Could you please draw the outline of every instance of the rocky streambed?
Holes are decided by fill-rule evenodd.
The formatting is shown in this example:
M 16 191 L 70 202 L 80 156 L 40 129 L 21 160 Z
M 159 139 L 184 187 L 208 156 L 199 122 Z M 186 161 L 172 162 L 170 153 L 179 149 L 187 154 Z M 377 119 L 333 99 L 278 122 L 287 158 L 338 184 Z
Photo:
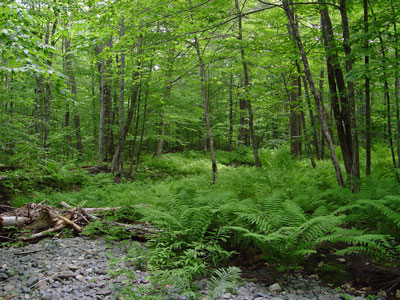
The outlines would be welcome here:
M 70 300 L 111 299 L 188 299 L 184 296 L 179 295 L 176 291 L 158 296 L 147 297 L 146 291 L 154 290 L 150 283 L 147 272 L 138 269 L 138 264 L 133 264 L 120 259 L 126 257 L 130 244 L 115 242 L 110 244 L 101 239 L 93 239 L 82 237 L 55 239 L 47 239 L 35 244 L 31 244 L 21 248 L 0 248 L 0 299 L 38 299 L 49 300 L 66 299 Z M 330 300 L 351 299 L 364 300 L 368 299 L 360 296 L 351 296 L 341 291 L 324 286 L 316 278 L 299 276 L 271 284 L 265 284 L 256 281 L 244 280 L 231 290 L 225 292 L 217 299 L 258 300 L 268 299 L 273 300 Z M 196 284 L 199 288 L 199 299 L 208 299 L 208 290 L 207 281 L 203 280 Z M 121 289 L 128 288 L 132 289 L 131 296 L 119 296 Z M 375 297 L 376 300 L 383 300 L 383 297 Z M 129 272 L 119 272 L 123 269 Z

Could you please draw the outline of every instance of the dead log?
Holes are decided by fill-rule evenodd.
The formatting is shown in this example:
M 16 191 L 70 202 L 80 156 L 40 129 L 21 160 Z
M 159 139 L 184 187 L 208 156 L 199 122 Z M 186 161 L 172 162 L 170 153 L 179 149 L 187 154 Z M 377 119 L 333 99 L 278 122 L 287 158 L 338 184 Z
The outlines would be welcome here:
M 52 219 L 59 219 L 55 222 L 54 227 L 53 227 L 41 232 L 36 233 L 28 236 L 23 236 L 21 239 L 25 241 L 32 240 L 34 239 L 43 237 L 49 234 L 54 232 L 58 232 L 65 228 L 67 224 L 68 223 L 63 220 L 58 218 L 58 215 L 57 215 L 53 212 L 49 210 L 49 214 Z M 72 210 L 66 213 L 68 214 L 64 217 L 69 220 L 73 217 L 73 216 L 75 212 Z
M 26 229 L 30 230 L 34 232 L 37 232 L 42 230 L 53 226 L 55 222 L 54 218 L 53 217 L 50 212 L 50 208 L 46 207 L 39 212 L 39 216 L 30 224 L 24 227 L 24 229 Z
M 0 216 L 0 225 L 3 226 L 21 226 L 25 224 L 25 223 L 29 221 L 29 218 L 25 217 L 13 216 Z

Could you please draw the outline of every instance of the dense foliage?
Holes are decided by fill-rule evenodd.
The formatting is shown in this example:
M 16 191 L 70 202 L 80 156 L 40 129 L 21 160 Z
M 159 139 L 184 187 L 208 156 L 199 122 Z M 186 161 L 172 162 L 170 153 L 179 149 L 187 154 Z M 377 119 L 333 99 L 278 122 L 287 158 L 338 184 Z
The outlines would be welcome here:
M 398 266 L 399 255 L 400 203 L 400 74 L 399 41 L 400 1 L 353 1 L 339 0 L 322 2 L 289 0 L 175 1 L 20 0 L 4 2 L 0 7 L 0 203 L 9 201 L 18 206 L 32 200 L 57 205 L 62 201 L 79 206 L 124 206 L 123 210 L 109 218 L 148 221 L 165 233 L 149 241 L 145 263 L 157 278 L 181 283 L 184 290 L 192 291 L 192 280 L 230 262 L 257 257 L 278 271 L 300 269 L 322 257 L 359 256 L 376 264 Z M 239 275 L 236 268 L 217 269 L 214 279 L 216 296 L 221 285 L 228 285 Z M 88 228 L 87 234 L 105 233 L 113 237 L 127 238 L 126 232 L 97 221 Z M 85 171 L 94 166 L 104 172 L 94 175 Z M 151 207 L 132 207 L 137 203 L 151 203 Z

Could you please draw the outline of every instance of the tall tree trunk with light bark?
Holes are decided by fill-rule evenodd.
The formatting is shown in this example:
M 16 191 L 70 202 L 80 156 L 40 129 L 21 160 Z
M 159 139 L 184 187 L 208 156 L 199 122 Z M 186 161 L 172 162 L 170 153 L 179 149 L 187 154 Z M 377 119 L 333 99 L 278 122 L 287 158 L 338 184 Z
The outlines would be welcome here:
M 312 94 L 316 103 L 317 110 L 322 129 L 327 141 L 329 150 L 330 150 L 332 163 L 334 167 L 338 184 L 338 185 L 342 186 L 344 185 L 344 181 L 342 173 L 338 159 L 336 154 L 331 136 L 325 120 L 324 115 L 325 111 L 320 100 L 320 97 L 317 91 L 314 83 L 307 56 L 298 30 L 297 24 L 295 23 L 294 14 L 291 5 L 290 0 L 283 0 L 283 7 L 287 16 L 290 25 L 292 30 L 293 37 L 297 44 L 302 60 L 305 74 Z

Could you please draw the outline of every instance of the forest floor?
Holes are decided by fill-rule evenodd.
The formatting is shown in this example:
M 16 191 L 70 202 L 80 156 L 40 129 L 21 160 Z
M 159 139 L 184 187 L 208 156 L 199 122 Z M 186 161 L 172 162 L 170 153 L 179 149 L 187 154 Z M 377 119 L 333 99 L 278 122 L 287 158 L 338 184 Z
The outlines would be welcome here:
M 145 246 L 141 243 L 129 241 L 115 242 L 107 242 L 100 238 L 76 237 L 60 239 L 45 239 L 38 243 L 19 248 L 0 248 L 1 263 L 0 268 L 0 299 L 36 299 L 51 300 L 62 299 L 75 300 L 110 299 L 188 299 L 177 290 L 161 283 L 157 285 L 152 285 L 150 273 L 142 268 L 137 262 L 142 251 Z M 332 289 L 323 284 L 314 276 L 309 277 L 299 275 L 285 276 L 273 282 L 265 279 L 269 277 L 251 276 L 249 272 L 246 277 L 214 299 L 261 300 L 265 299 L 276 300 L 329 300 L 352 299 L 363 300 L 371 298 L 351 296 L 346 289 Z M 194 282 L 198 289 L 199 299 L 209 299 L 210 291 L 209 281 L 205 278 Z
M 359 194 L 353 194 L 346 188 L 337 188 L 330 161 L 319 161 L 316 169 L 311 168 L 307 160 L 294 161 L 286 149 L 261 151 L 262 169 L 251 167 L 252 153 L 219 153 L 217 184 L 210 185 L 210 161 L 199 153 L 167 154 L 159 158 L 148 156 L 134 173 L 134 177 L 115 181 L 115 174 L 101 172 L 94 174 L 73 164 L 50 163 L 37 169 L 5 171 L 0 187 L 13 200 L 9 203 L 18 208 L 33 202 L 53 207 L 57 213 L 62 211 L 63 201 L 73 208 L 120 207 L 124 209 L 99 216 L 101 220 L 92 220 L 81 235 L 66 226 L 61 234 L 53 234 L 37 243 L 25 244 L 18 240 L 19 229 L 9 228 L 1 234 L 10 239 L 2 244 L 0 250 L 0 299 L 118 299 L 194 299 L 195 295 L 200 299 L 262 299 L 285 300 L 393 299 L 400 298 L 400 273 L 395 251 L 380 243 L 389 235 L 392 242 L 399 239 L 398 222 L 388 218 L 374 205 L 378 202 L 388 208 L 398 209 L 400 187 L 388 170 L 390 163 L 383 160 L 374 171 L 376 176 L 364 181 Z M 116 222 L 128 224 L 148 222 L 168 233 L 146 243 L 134 241 L 136 235 L 120 226 L 109 226 Z M 352 250 L 361 249 L 361 260 L 353 260 L 353 256 L 335 254 L 347 248 L 344 242 L 319 243 L 335 231 L 344 232 L 350 246 Z M 290 234 L 308 227 L 311 233 L 309 242 L 305 243 L 304 235 Z M 370 262 L 379 262 L 388 248 L 394 258 L 376 265 Z M 234 275 L 239 271 L 226 266 L 240 266 L 242 277 L 238 280 Z M 283 237 L 274 234 L 289 226 L 290 231 Z M 269 240 L 264 240 L 266 225 L 270 230 Z M 347 209 L 346 205 L 355 205 L 359 200 L 361 204 Z M 384 293 L 386 287 L 389 297 Z

